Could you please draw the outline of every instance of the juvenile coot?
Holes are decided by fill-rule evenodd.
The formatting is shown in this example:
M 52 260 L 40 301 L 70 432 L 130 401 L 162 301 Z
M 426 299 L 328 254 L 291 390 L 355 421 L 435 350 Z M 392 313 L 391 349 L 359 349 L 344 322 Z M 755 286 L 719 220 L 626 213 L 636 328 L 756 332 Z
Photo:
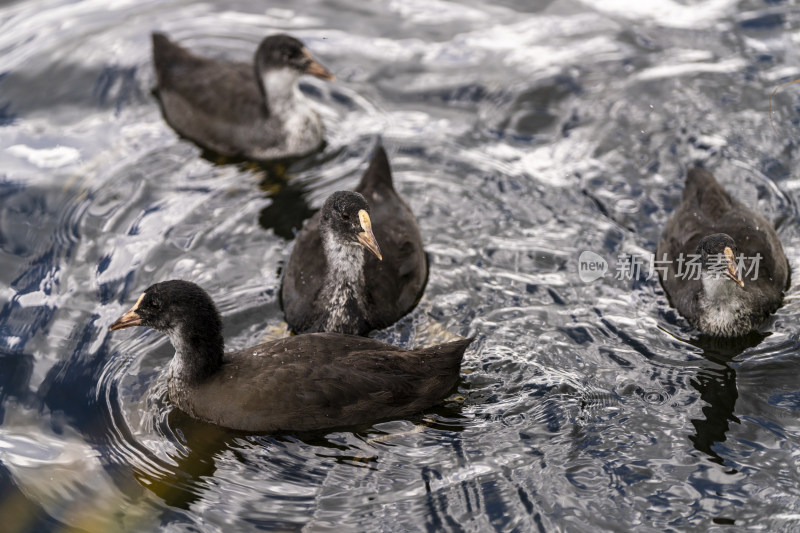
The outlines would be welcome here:
M 157 82 L 157 91 L 166 120 L 177 132 L 201 146 L 223 155 L 262 160 L 304 155 L 319 147 L 323 139 L 323 125 L 318 115 L 297 87 L 297 79 L 304 73 L 328 79 L 334 78 L 311 54 L 299 40 L 284 34 L 265 37 L 256 51 L 254 64 L 218 60 L 198 56 L 172 42 L 163 33 L 152 33 L 153 53 Z
M 299 234 L 286 267 L 281 289 L 282 304 L 289 327 L 296 332 L 326 331 L 353 334 L 362 334 L 391 325 L 411 310 L 419 300 L 427 280 L 428 266 L 421 236 L 413 213 L 394 189 L 388 159 L 383 147 L 379 147 L 355 192 L 338 192 L 329 197 L 319 212 L 309 220 Z M 377 242 L 374 246 L 357 240 L 359 235 L 371 229 Z
M 209 294 L 192 282 L 173 280 L 151 285 L 139 298 L 134 306 L 109 327 L 115 330 L 141 325 L 167 334 L 176 351 L 168 370 L 168 392 L 170 400 L 180 409 L 195 418 L 233 429 L 258 432 L 314 430 L 367 423 L 386 418 L 403 417 L 416 413 L 439 402 L 456 385 L 464 352 L 472 338 L 416 350 L 405 350 L 373 339 L 330 333 L 299 335 L 224 354 L 221 319 Z
M 681 203 L 664 228 L 657 247 L 656 260 L 664 270 L 660 271 L 662 285 L 672 303 L 690 323 L 704 333 L 714 336 L 733 337 L 744 335 L 754 330 L 781 305 L 783 294 L 789 283 L 790 267 L 774 227 L 762 216 L 731 197 L 707 170 L 695 168 L 688 172 Z

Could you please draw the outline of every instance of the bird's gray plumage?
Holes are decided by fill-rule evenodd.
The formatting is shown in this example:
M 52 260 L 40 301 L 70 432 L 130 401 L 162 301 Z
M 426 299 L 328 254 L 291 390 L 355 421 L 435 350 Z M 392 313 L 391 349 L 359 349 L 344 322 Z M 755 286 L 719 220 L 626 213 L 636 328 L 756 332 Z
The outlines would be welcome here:
M 256 159 L 271 159 L 302 155 L 319 147 L 323 137 L 322 121 L 296 87 L 296 79 L 301 73 L 292 63 L 259 65 L 257 52 L 255 64 L 225 61 L 198 56 L 174 43 L 164 34 L 154 32 L 152 36 L 154 65 L 157 79 L 157 92 L 163 113 L 167 121 L 177 132 L 201 146 L 223 155 Z M 278 35 L 265 38 L 258 50 L 266 46 L 278 47 L 282 46 L 305 50 L 301 43 L 290 36 Z M 263 85 L 263 76 L 268 70 L 278 81 L 276 94 L 269 94 Z
M 362 334 L 391 325 L 411 310 L 419 300 L 427 280 L 428 270 L 427 259 L 415 217 L 407 205 L 394 189 L 387 155 L 382 147 L 378 147 L 368 168 L 355 191 L 361 193 L 369 204 L 374 233 L 383 255 L 382 261 L 370 253 L 364 254 L 364 297 L 366 312 L 345 329 L 338 328 L 333 331 L 355 334 Z M 299 234 L 286 267 L 281 289 L 282 304 L 289 327 L 296 332 L 321 331 L 319 315 L 332 312 L 330 303 L 321 298 L 328 268 L 326 258 L 322 252 L 322 239 L 320 231 L 320 212 L 306 222 Z
M 671 302 L 691 324 L 707 334 L 730 337 L 743 335 L 755 329 L 771 314 L 779 308 L 790 278 L 790 268 L 779 238 L 772 224 L 762 215 L 750 209 L 729 195 L 709 171 L 695 167 L 688 172 L 681 202 L 665 226 L 657 246 L 656 261 L 666 260 L 666 275 L 661 275 L 661 283 Z M 743 254 L 746 259 L 761 255 L 758 267 L 758 279 L 744 278 L 744 288 L 729 280 L 723 280 L 726 298 L 731 301 L 709 305 L 701 279 L 682 279 L 677 276 L 678 258 L 681 254 L 686 257 L 697 252 L 698 244 L 702 238 L 712 234 L 726 234 L 734 239 L 738 254 Z
M 387 418 L 409 416 L 437 403 L 457 384 L 464 352 L 472 338 L 421 349 L 407 350 L 372 339 L 333 333 L 321 333 L 298 335 L 223 354 L 220 317 L 207 293 L 191 282 L 172 280 L 150 286 L 133 308 L 110 326 L 113 330 L 142 325 L 168 334 L 176 352 L 169 367 L 168 390 L 170 400 L 180 409 L 195 418 L 229 428 L 253 432 L 304 431 L 368 423 Z

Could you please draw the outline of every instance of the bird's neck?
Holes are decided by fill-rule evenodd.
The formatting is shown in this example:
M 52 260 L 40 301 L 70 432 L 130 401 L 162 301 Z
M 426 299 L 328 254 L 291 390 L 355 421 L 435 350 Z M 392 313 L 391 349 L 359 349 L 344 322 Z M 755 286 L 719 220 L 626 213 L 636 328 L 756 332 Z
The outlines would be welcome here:
M 326 273 L 319 303 L 324 308 L 323 327 L 324 331 L 330 331 L 346 333 L 355 333 L 366 314 L 364 266 L 364 248 L 358 243 L 341 243 L 329 232 L 323 232 L 323 246 L 326 262 Z
M 300 107 L 307 106 L 306 99 L 300 91 L 297 82 L 299 75 L 298 71 L 288 68 L 281 68 L 279 69 L 273 69 L 260 73 L 261 86 L 266 105 L 271 115 L 285 117 L 291 114 L 296 108 Z
M 703 286 L 702 298 L 705 303 L 710 306 L 717 305 L 728 305 L 732 303 L 741 301 L 746 297 L 747 293 L 733 281 L 721 275 L 714 275 L 704 272 L 701 277 L 702 286 Z
M 197 327 L 192 327 L 181 325 L 166 331 L 176 352 L 170 364 L 169 378 L 192 383 L 200 382 L 218 370 L 222 364 L 224 349 L 224 341 L 220 331 L 213 331 L 217 328 Z
M 699 305 L 701 310 L 700 321 L 703 330 L 712 334 L 728 336 L 740 334 L 742 328 L 749 329 L 752 312 L 752 296 L 734 282 L 724 277 L 714 277 L 704 274 L 701 279 L 703 289 L 699 294 Z

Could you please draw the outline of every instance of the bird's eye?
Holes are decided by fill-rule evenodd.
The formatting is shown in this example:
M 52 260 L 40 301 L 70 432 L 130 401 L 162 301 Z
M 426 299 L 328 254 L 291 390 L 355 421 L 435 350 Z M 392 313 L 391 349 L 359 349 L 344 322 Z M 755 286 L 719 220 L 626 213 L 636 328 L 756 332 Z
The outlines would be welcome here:
M 350 219 L 350 215 L 346 213 L 342 213 L 342 219 L 347 221 L 348 220 Z

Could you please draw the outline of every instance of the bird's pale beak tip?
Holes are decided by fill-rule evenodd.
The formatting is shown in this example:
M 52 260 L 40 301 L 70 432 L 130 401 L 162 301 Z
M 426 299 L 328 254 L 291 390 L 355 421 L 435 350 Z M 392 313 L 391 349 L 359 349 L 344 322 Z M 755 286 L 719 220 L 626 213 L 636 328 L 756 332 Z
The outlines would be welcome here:
M 109 330 L 112 331 L 129 328 L 129 327 L 141 325 L 142 321 L 141 317 L 133 310 L 127 312 L 113 323 L 109 326 Z

